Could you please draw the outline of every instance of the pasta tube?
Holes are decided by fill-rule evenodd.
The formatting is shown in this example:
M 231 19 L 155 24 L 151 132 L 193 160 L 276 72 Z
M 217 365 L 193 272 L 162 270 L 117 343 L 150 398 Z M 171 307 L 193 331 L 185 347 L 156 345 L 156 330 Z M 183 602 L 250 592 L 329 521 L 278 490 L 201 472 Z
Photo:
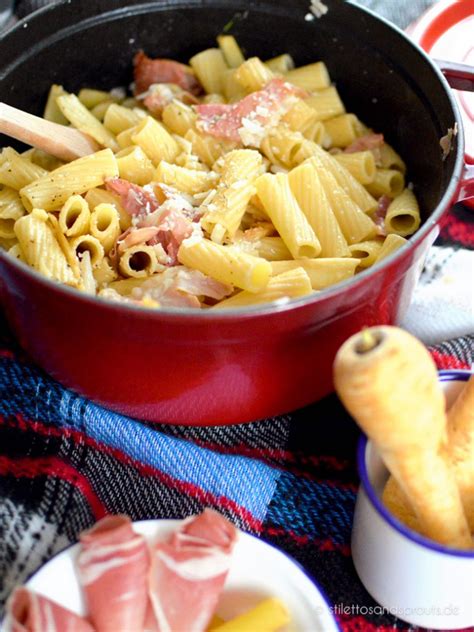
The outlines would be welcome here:
M 308 275 L 302 267 L 299 267 L 285 271 L 271 278 L 265 288 L 257 293 L 247 291 L 243 291 L 215 305 L 212 309 L 236 308 L 271 302 L 300 297 L 311 294 L 312 290 L 310 281 Z
M 212 48 L 203 51 L 197 54 L 190 59 L 190 65 L 207 93 L 222 93 L 223 89 L 223 76 L 228 67 L 225 61 L 224 56 L 219 49 Z
M 19 195 L 17 191 L 8 187 L 4 187 L 3 189 L 0 189 L 0 219 L 9 219 L 16 220 L 26 213 L 22 203 Z
M 385 169 L 400 170 L 404 175 L 406 172 L 406 164 L 397 152 L 388 143 L 384 143 L 379 149 L 380 159 L 380 166 Z
M 405 186 L 405 181 L 403 173 L 400 171 L 392 169 L 377 169 L 374 179 L 371 183 L 367 185 L 367 189 L 371 195 L 377 198 L 383 195 L 394 198 L 402 193 Z
M 257 91 L 264 87 L 274 76 L 271 70 L 257 57 L 252 57 L 243 62 L 234 72 L 234 77 L 247 93 Z
M 227 69 L 223 74 L 222 83 L 223 93 L 226 99 L 231 103 L 239 100 L 246 96 L 246 92 L 242 86 L 237 80 L 235 74 L 235 69 Z
M 24 158 L 11 147 L 7 147 L 0 153 L 0 185 L 4 185 L 12 189 L 19 190 L 26 186 L 35 180 L 48 174 L 46 170 Z
M 406 239 L 396 234 L 389 234 L 385 239 L 379 252 L 376 259 L 377 262 L 383 259 L 388 256 L 402 246 L 407 243 Z
M 96 268 L 93 268 L 93 275 L 96 282 L 98 288 L 101 289 L 108 286 L 117 279 L 118 275 L 112 266 L 107 258 L 104 258 L 99 264 Z
M 48 216 L 46 212 L 35 208 L 30 214 L 18 219 L 15 224 L 15 233 L 18 239 L 22 254 L 27 263 L 48 278 L 70 285 L 77 285 L 77 282 L 69 264 L 55 237 L 52 229 L 48 224 Z
M 110 93 L 106 91 L 88 88 L 82 88 L 78 94 L 78 98 L 83 105 L 88 109 L 92 109 L 99 104 L 104 102 L 110 100 Z
M 128 212 L 124 209 L 118 196 L 104 189 L 99 188 L 95 188 L 88 191 L 85 197 L 91 211 L 95 209 L 97 205 L 104 203 L 113 205 L 119 214 L 121 231 L 124 231 L 131 226 L 131 218 Z
M 107 178 L 119 176 L 116 160 L 110 148 L 91 155 L 78 159 L 59 168 L 22 188 L 20 194 L 22 200 L 27 209 L 42 208 L 48 211 L 60 208 L 72 195 L 84 193 L 90 189 L 103 185 Z
M 169 163 L 163 160 L 158 166 L 155 173 L 154 180 L 164 184 L 173 186 L 183 192 L 193 195 L 197 193 L 207 191 L 215 187 L 217 182 L 218 177 L 216 173 L 199 170 L 190 169 Z
M 226 63 L 229 68 L 238 68 L 245 60 L 244 56 L 234 36 L 230 35 L 221 35 L 217 37 L 217 41 Z
M 143 150 L 138 146 L 134 146 L 122 150 L 116 154 L 116 159 L 120 177 L 133 183 L 141 186 L 149 183 L 153 178 L 155 170 L 153 164 Z
M 358 124 L 356 116 L 352 114 L 343 114 L 334 118 L 325 120 L 325 129 L 330 138 L 330 147 L 346 147 L 355 141 L 358 135 Z
M 132 136 L 132 141 L 136 144 L 140 146 L 145 153 L 153 162 L 156 166 L 162 160 L 173 162 L 180 152 L 180 147 L 176 141 L 160 123 L 150 116 L 146 116 L 136 127 L 132 128 L 135 132 Z
M 419 227 L 421 220 L 419 206 L 415 196 L 411 190 L 407 188 L 398 196 L 392 201 L 387 210 L 385 218 L 385 228 L 387 233 L 395 233 L 401 236 L 407 236 L 413 234 Z
M 43 115 L 44 119 L 60 124 L 67 125 L 70 123 L 63 114 L 58 106 L 56 101 L 58 97 L 67 95 L 68 94 L 61 85 L 53 84 L 50 89 L 47 101 Z
M 291 189 L 300 207 L 307 218 L 310 225 L 319 239 L 321 246 L 320 257 L 342 257 L 350 255 L 347 242 L 340 228 L 321 183 L 316 169 L 309 163 L 304 163 L 291 171 L 288 176 Z
M 235 143 L 225 140 L 215 138 L 209 135 L 202 134 L 191 129 L 185 134 L 185 139 L 192 143 L 192 152 L 205 164 L 209 167 L 212 167 L 213 165 L 221 156 L 235 148 Z
M 320 90 L 329 86 L 330 84 L 330 77 L 324 62 L 316 62 L 314 63 L 296 68 L 287 72 L 284 79 L 308 92 Z
M 152 246 L 144 245 L 135 245 L 125 250 L 120 258 L 119 265 L 119 270 L 124 276 L 138 278 L 147 277 L 153 274 L 158 268 L 158 263 L 155 250 Z
M 194 129 L 197 117 L 195 112 L 187 105 L 176 99 L 175 99 L 163 108 L 162 115 L 162 119 L 167 128 L 173 132 L 182 136 L 185 136 L 189 129 Z
M 82 289 L 85 293 L 96 296 L 97 284 L 93 274 L 90 253 L 86 249 L 82 254 L 79 264 L 80 271 L 81 275 L 82 285 Z
M 351 256 L 359 259 L 359 268 L 364 269 L 370 267 L 375 263 L 382 248 L 383 241 L 380 238 L 359 243 L 349 246 Z
M 60 227 L 58 218 L 51 212 L 48 216 L 48 220 L 49 224 L 53 230 L 54 235 L 69 264 L 74 275 L 78 282 L 78 288 L 81 289 L 81 271 L 75 251 L 72 249 L 70 244 Z
M 178 259 L 180 263 L 205 274 L 223 283 L 235 286 L 253 293 L 261 292 L 269 281 L 271 274 L 271 267 L 270 263 L 260 258 L 245 253 L 232 246 L 224 246 L 205 239 L 193 239 L 192 237 L 183 241 L 178 252 Z
M 138 126 L 134 126 L 121 132 L 117 135 L 116 139 L 118 144 L 121 149 L 125 149 L 130 147 L 134 144 L 132 139 L 136 132 L 136 127 Z
M 15 238 L 14 225 L 16 220 L 10 219 L 0 218 L 0 239 L 5 240 L 10 240 Z M 0 244 L 1 247 L 5 247 L 4 246 Z
M 311 148 L 314 156 L 318 158 L 323 166 L 331 173 L 337 182 L 344 190 L 347 194 L 363 212 L 371 212 L 377 208 L 377 200 L 370 195 L 367 191 L 338 160 L 316 144 L 312 144 Z
M 14 225 L 17 220 L 25 214 L 25 210 L 18 194 L 15 190 L 8 187 L 5 187 L 0 190 L 0 238 L 7 240 L 15 239 Z
M 357 243 L 375 235 L 376 229 L 374 222 L 358 207 L 345 191 L 338 183 L 332 174 L 323 165 L 318 158 L 315 157 L 308 160 L 306 164 L 310 164 L 316 170 L 325 193 L 338 224 L 348 244 Z
M 299 206 L 291 190 L 288 176 L 284 174 L 271 175 L 266 173 L 255 181 L 258 195 L 266 211 L 280 235 L 295 259 L 307 257 L 317 257 L 321 251 L 321 245 L 302 210 Z
M 89 231 L 90 217 L 90 211 L 89 206 L 85 199 L 79 195 L 73 195 L 66 201 L 59 214 L 59 226 L 64 235 L 68 237 L 73 237 L 85 234 Z
M 104 126 L 114 135 L 120 134 L 122 132 L 133 127 L 139 123 L 141 119 L 134 110 L 122 106 L 117 104 L 111 104 L 107 109 L 104 119 Z
M 69 242 L 72 249 L 80 262 L 83 252 L 89 252 L 91 264 L 94 268 L 100 265 L 104 257 L 104 248 L 97 238 L 89 234 L 85 234 L 74 238 Z
M 322 258 L 298 260 L 280 261 L 276 261 L 272 262 L 272 273 L 277 275 L 289 270 L 293 270 L 299 267 L 303 268 L 309 277 L 311 284 L 313 290 L 321 290 L 353 277 L 360 260 L 353 258 L 345 257 L 343 258 Z
M 75 95 L 71 94 L 58 97 L 56 101 L 61 111 L 68 121 L 77 129 L 89 135 L 101 145 L 116 151 L 118 150 L 118 145 L 115 138 L 89 111 L 79 100 Z
M 279 74 L 284 74 L 295 68 L 295 64 L 293 58 L 288 54 L 283 54 L 264 61 L 265 65 L 274 73 Z
M 343 153 L 334 155 L 334 159 L 340 164 L 359 182 L 363 185 L 370 184 L 375 179 L 376 171 L 376 165 L 374 156 L 371 151 L 361 151 L 363 152 Z
M 90 231 L 91 235 L 97 238 L 102 245 L 106 254 L 111 250 L 121 232 L 119 220 L 119 215 L 113 204 L 103 204 L 96 206 L 91 215 L 90 220 Z
M 315 112 L 318 120 L 323 121 L 334 118 L 345 113 L 345 108 L 336 88 L 333 85 L 322 90 L 316 92 L 310 97 L 305 100 L 306 104 L 312 108 Z
M 259 256 L 270 261 L 276 261 L 291 259 L 291 254 L 281 237 L 274 237 L 268 236 L 260 239 L 257 243 L 257 252 Z

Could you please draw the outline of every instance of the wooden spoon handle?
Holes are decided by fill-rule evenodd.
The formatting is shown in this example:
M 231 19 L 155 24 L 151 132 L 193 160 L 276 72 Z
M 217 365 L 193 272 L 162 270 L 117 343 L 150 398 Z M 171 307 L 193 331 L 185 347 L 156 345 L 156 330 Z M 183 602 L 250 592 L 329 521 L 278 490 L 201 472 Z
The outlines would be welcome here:
M 46 152 L 60 159 L 68 162 L 80 158 L 98 151 L 100 148 L 94 140 L 87 135 L 75 129 L 54 123 L 12 107 L 0 102 L 0 132 Z

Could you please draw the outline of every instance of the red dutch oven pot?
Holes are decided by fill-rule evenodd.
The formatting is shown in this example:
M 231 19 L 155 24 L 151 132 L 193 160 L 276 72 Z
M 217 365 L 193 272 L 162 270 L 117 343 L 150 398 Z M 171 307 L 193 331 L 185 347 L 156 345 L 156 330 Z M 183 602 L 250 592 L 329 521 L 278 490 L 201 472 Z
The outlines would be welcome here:
M 408 305 L 428 249 L 436 237 L 444 214 L 459 197 L 464 173 L 463 133 L 457 109 L 446 81 L 432 61 L 399 30 L 368 11 L 342 0 L 325 0 L 329 10 L 321 19 L 307 20 L 308 0 L 253 0 L 243 12 L 240 2 L 219 0 L 148 2 L 141 0 L 92 0 L 77 2 L 64 1 L 44 9 L 20 23 L 0 41 L 0 100 L 34 113 L 41 112 L 51 82 L 62 83 L 72 92 L 84 86 L 109 88 L 130 83 L 132 55 L 142 47 L 148 54 L 187 60 L 194 52 L 211 46 L 226 24 L 247 52 L 267 58 L 286 51 L 293 55 L 298 65 L 324 58 L 346 105 L 377 130 L 381 130 L 404 157 L 422 207 L 424 223 L 408 244 L 376 267 L 327 291 L 283 305 L 271 305 L 218 313 L 169 309 L 151 310 L 110 303 L 53 283 L 0 252 L 3 308 L 21 344 L 38 364 L 63 384 L 111 409 L 146 420 L 178 424 L 227 424 L 259 419 L 309 404 L 332 391 L 332 360 L 342 341 L 366 325 L 398 323 Z M 443 161 L 439 141 L 457 121 L 458 131 L 449 154 Z M 9 144 L 9 139 L 0 138 L 0 144 Z

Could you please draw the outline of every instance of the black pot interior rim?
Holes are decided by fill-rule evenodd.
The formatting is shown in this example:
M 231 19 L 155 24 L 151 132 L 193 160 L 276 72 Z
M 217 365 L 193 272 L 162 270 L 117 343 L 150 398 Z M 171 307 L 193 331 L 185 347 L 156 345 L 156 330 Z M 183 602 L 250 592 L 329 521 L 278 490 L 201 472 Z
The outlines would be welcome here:
M 450 103 L 454 121 L 457 127 L 456 157 L 450 182 L 438 204 L 424 223 L 405 245 L 394 252 L 374 268 L 367 269 L 347 280 L 312 295 L 294 299 L 285 304 L 267 304 L 222 310 L 218 314 L 209 310 L 197 310 L 190 308 L 174 308 L 166 307 L 157 309 L 113 302 L 98 296 L 87 295 L 74 288 L 61 284 L 49 279 L 26 264 L 8 255 L 6 251 L 0 248 L 0 258 L 6 265 L 26 274 L 34 281 L 43 285 L 47 288 L 84 302 L 113 310 L 122 310 L 153 317 L 177 315 L 193 319 L 231 319 L 236 316 L 258 316 L 276 312 L 285 312 L 337 296 L 367 280 L 373 275 L 390 266 L 405 255 L 409 250 L 413 251 L 434 228 L 453 201 L 459 188 L 465 164 L 464 155 L 464 131 L 459 109 L 451 89 L 440 70 L 425 51 L 415 43 L 398 27 L 372 11 L 355 3 L 351 0 L 345 0 L 354 10 L 364 12 L 394 31 L 411 45 L 435 73 Z M 0 36 L 0 45 L 8 41 L 10 35 L 15 35 L 33 21 L 42 20 L 44 14 L 54 13 L 73 0 L 58 0 L 58 2 L 42 7 L 21 20 L 10 29 Z M 98 21 L 108 21 L 115 16 L 123 15 L 128 7 L 122 7 L 107 13 L 96 15 L 68 28 L 75 30 Z M 136 12 L 141 12 L 150 6 L 156 7 L 156 2 L 144 2 L 133 5 Z M 184 0 L 178 1 L 171 5 L 173 9 L 189 7 L 189 3 Z M 212 6 L 229 8 L 229 4 L 224 0 L 213 1 Z M 202 1 L 194 7 L 201 8 L 207 3 Z M 170 6 L 165 3 L 162 10 Z M 267 6 L 266 2 L 258 8 Z

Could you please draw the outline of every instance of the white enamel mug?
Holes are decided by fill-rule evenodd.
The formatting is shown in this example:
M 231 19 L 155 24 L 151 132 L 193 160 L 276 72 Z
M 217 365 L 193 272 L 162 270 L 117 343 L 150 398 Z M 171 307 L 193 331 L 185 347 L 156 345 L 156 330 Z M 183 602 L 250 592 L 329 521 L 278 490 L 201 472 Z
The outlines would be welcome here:
M 452 549 L 431 541 L 408 528 L 388 512 L 380 499 L 389 473 L 373 444 L 363 436 L 358 445 L 358 467 L 361 482 L 356 503 L 352 534 L 352 554 L 355 567 L 362 582 L 372 597 L 389 612 L 410 624 L 427 628 L 449 630 L 474 626 L 474 552 Z M 446 393 L 448 408 L 471 375 L 470 371 L 442 371 L 438 376 Z

